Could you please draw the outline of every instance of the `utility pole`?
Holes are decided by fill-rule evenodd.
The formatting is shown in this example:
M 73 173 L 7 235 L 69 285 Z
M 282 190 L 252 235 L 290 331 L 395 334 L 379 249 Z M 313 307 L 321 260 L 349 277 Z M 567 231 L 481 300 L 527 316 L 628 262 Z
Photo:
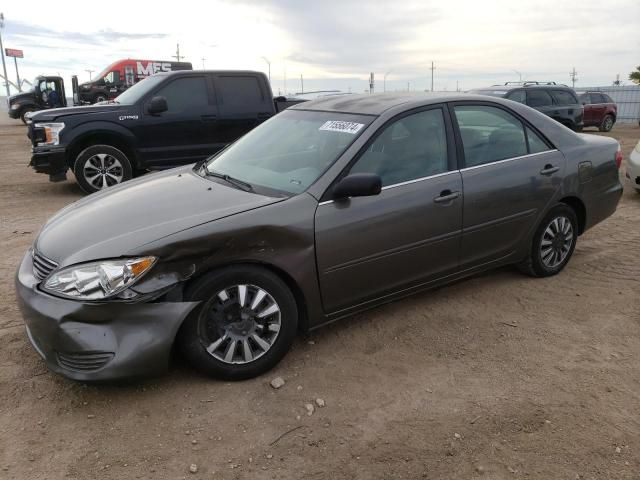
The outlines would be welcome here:
M 85 73 L 86 71 L 89 75 L 90 79 L 91 82 L 92 78 L 92 73 L 95 71 L 90 69 L 85 69 Z
M 176 51 L 176 55 L 171 56 L 174 58 L 177 58 L 175 59 L 179 62 L 181 62 L 179 61 L 185 57 L 182 55 L 180 55 L 179 43 L 177 43 Z
M 392 73 L 391 69 L 390 71 L 386 72 L 383 77 L 383 92 L 386 92 L 386 79 L 389 74 Z
M 375 77 L 374 72 L 372 72 L 370 73 L 369 84 L 369 92 L 370 94 L 374 93 L 375 81 Z
M 572 82 L 572 87 L 575 88 L 575 84 L 578 79 L 577 77 L 577 73 L 575 69 L 575 67 L 574 66 L 572 70 L 569 74 L 570 77 Z
M 287 94 L 287 90 L 286 85 L 287 75 L 286 66 L 285 64 L 284 71 L 284 93 L 285 97 Z
M 431 92 L 435 91 L 434 90 L 434 72 L 435 68 L 434 63 L 432 60 L 430 69 L 431 71 Z
M 9 83 L 7 74 L 5 61 L 4 50 L 2 43 L 1 35 L 1 31 L 4 27 L 4 17 L 3 13 L 0 13 L 0 49 L 3 69 L 6 89 L 7 97 L 11 96 L 10 95 Z
M 301 93 L 304 93 L 304 89 L 303 76 L 304 75 L 300 74 L 301 88 Z
M 269 83 L 271 83 L 271 73 L 270 75 L 271 64 L 270 60 L 267 57 L 263 56 L 262 55 L 262 59 L 267 63 L 268 67 L 268 75 Z
M 203 70 L 207 69 L 205 67 L 205 62 L 206 58 L 204 57 L 201 58 L 202 62 L 202 68 Z
M 521 84 L 522 80 L 522 76 L 521 72 L 516 70 L 511 70 L 514 72 L 519 76 L 519 81 Z
M 407 82 L 407 92 L 410 92 L 410 82 Z
M 19 92 L 22 92 L 22 88 L 18 70 L 17 59 L 17 57 L 14 57 L 14 61 L 16 73 L 17 83 L 18 88 Z
M 459 92 L 460 91 L 459 86 L 459 82 L 460 81 L 456 80 L 456 92 Z

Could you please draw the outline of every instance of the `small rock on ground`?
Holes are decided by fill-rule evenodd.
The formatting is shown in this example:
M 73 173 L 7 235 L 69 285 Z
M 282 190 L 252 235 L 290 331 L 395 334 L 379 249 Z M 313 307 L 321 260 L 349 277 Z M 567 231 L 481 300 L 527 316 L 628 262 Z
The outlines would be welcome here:
M 307 403 L 306 405 L 305 403 L 305 408 L 307 411 L 307 415 L 310 416 L 313 414 L 315 409 L 314 408 L 313 404 L 309 403 Z
M 189 468 L 190 473 L 192 473 L 194 474 L 198 472 L 198 468 L 196 464 L 191 464 Z
M 325 401 L 321 398 L 317 398 L 315 401 L 316 405 L 321 408 L 325 407 Z
M 274 389 L 278 389 L 284 386 L 285 382 L 283 378 L 281 377 L 275 377 L 270 383 L 270 384 Z

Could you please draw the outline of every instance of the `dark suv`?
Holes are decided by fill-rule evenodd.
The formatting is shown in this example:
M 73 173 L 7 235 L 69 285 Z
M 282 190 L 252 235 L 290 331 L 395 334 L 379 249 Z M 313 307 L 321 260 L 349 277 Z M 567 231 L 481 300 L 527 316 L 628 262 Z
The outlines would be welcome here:
M 586 92 L 578 92 L 579 99 L 584 106 L 584 127 L 594 126 L 603 132 L 609 132 L 614 126 L 617 116 L 617 104 L 607 95 L 601 92 L 595 91 L 590 91 Z
M 584 109 L 574 90 L 569 87 L 551 82 L 508 82 L 503 85 L 497 85 L 487 88 L 472 90 L 470 93 L 506 98 L 529 106 L 547 115 L 562 124 L 575 131 L 581 131 L 584 125 Z

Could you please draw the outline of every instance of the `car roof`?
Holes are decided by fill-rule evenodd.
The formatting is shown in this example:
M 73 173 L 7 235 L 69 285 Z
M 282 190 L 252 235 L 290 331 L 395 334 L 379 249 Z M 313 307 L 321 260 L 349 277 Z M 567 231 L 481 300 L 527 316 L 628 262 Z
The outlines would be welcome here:
M 531 85 L 502 85 L 498 84 L 480 88 L 472 89 L 472 91 L 490 91 L 500 90 L 509 91 L 517 89 L 525 89 L 529 90 L 542 89 L 549 90 L 547 89 L 560 90 L 568 90 L 572 91 L 574 90 L 566 85 L 559 84 Z
M 347 113 L 378 116 L 391 109 L 401 106 L 407 110 L 428 105 L 459 100 L 465 100 L 494 101 L 485 96 L 454 92 L 422 93 L 413 93 L 405 92 L 400 93 L 357 94 L 322 97 L 318 99 L 302 103 L 289 107 L 290 110 L 309 110 Z

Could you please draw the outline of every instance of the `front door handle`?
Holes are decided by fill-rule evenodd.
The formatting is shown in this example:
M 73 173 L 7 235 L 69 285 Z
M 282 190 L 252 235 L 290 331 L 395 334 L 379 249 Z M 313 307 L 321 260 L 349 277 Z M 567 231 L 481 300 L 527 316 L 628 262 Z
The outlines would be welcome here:
M 550 164 L 547 164 L 540 172 L 541 175 L 551 175 L 559 171 L 561 169 L 558 167 L 554 166 Z
M 447 189 L 440 192 L 440 196 L 436 197 L 433 201 L 436 203 L 445 203 L 450 202 L 456 199 L 460 196 L 460 192 L 456 191 L 452 192 L 452 191 Z

